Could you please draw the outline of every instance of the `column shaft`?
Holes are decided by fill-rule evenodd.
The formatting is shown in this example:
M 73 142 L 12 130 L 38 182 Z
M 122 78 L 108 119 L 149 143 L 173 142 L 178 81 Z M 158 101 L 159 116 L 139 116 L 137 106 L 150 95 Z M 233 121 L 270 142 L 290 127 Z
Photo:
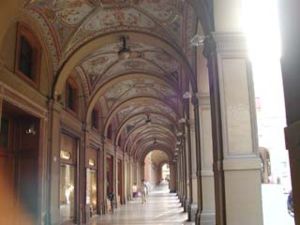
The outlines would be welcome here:
M 245 39 L 242 35 L 233 33 L 219 34 L 215 33 L 214 38 L 210 37 L 205 40 L 205 54 L 208 59 L 210 90 L 212 112 L 214 161 L 215 184 L 216 198 L 216 208 L 217 210 L 216 223 L 221 225 L 262 224 L 261 186 L 260 185 L 260 162 L 257 153 L 256 126 L 252 77 L 247 59 Z M 217 46 L 214 44 L 216 39 Z

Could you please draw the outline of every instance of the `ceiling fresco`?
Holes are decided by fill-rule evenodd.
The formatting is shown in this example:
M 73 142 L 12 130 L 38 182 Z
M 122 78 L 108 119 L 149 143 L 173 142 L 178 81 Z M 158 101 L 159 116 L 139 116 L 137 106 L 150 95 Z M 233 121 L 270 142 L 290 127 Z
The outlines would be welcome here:
M 193 8 L 188 1 L 180 0 L 29 0 L 25 6 L 28 14 L 38 22 L 44 31 L 44 38 L 53 62 L 54 73 L 62 71 L 64 66 L 73 55 L 83 49 L 87 43 L 99 37 L 116 37 L 104 46 L 95 46 L 85 54 L 80 55 L 72 67 L 83 80 L 84 93 L 88 101 L 95 102 L 101 107 L 101 117 L 105 126 L 104 132 L 110 124 L 113 124 L 114 130 L 118 130 L 123 144 L 127 143 L 132 151 L 152 145 L 154 136 L 158 145 L 175 148 L 177 126 L 176 122 L 182 117 L 183 107 L 181 98 L 188 76 L 193 76 L 196 69 L 196 52 L 190 41 L 196 33 L 198 20 Z M 147 119 L 151 118 L 151 125 L 144 124 Z M 141 40 L 141 36 L 146 37 L 147 41 Z M 125 49 L 125 54 L 119 54 Z
M 152 74 L 165 77 L 175 83 L 178 79 L 178 73 L 180 70 L 180 64 L 171 56 L 163 50 L 155 47 L 139 43 L 131 43 L 129 40 L 128 46 L 131 52 L 129 59 L 119 59 L 118 53 L 121 48 L 121 43 L 112 44 L 103 48 L 99 49 L 91 55 L 83 59 L 79 66 L 82 69 L 88 78 L 91 88 L 96 88 L 106 81 L 115 77 L 121 74 L 137 72 L 141 73 Z
M 196 30 L 196 23 L 197 19 L 192 7 L 186 1 L 178 0 L 134 0 L 112 1 L 90 0 L 31 0 L 26 7 L 32 16 L 36 18 L 48 32 L 50 31 L 52 37 L 48 36 L 45 38 L 54 40 L 55 44 L 50 47 L 55 48 L 59 58 L 63 61 L 69 55 L 77 48 L 87 41 L 104 34 L 120 31 L 128 31 L 128 30 L 145 32 L 150 34 L 159 36 L 165 40 L 170 41 L 184 49 L 186 46 L 188 36 L 194 35 Z
M 164 116 L 160 114 L 155 114 L 151 113 L 149 114 L 139 114 L 133 117 L 127 121 L 126 122 L 125 125 L 123 125 L 119 135 L 123 137 L 128 137 L 128 135 L 136 129 L 145 126 L 150 127 L 153 125 L 160 125 L 163 127 L 168 128 L 173 131 L 175 129 L 173 123 L 175 122 L 169 119 L 171 118 L 164 117 Z M 149 119 L 152 121 L 147 123 L 147 119 Z M 122 125 L 125 122 L 125 121 L 122 121 Z

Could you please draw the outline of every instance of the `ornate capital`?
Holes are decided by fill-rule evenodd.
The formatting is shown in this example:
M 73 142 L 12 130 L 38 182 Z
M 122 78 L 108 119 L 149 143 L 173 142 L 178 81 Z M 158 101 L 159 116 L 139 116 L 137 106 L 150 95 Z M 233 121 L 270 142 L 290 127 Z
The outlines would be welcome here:
M 205 39 L 204 41 L 204 45 L 203 54 L 207 59 L 215 52 L 216 52 L 216 43 L 212 35 L 208 35 Z

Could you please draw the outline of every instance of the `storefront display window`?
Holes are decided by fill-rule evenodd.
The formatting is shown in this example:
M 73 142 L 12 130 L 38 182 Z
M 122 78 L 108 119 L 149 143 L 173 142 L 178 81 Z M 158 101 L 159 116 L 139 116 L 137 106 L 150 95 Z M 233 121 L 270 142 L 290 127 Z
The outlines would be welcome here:
M 75 170 L 74 166 L 65 164 L 67 165 L 62 164 L 60 168 L 60 209 L 61 221 L 74 220 L 75 214 Z
M 87 189 L 86 187 L 87 193 L 86 202 L 89 207 L 90 207 L 90 211 L 91 215 L 96 214 L 97 210 L 97 175 L 96 170 L 91 169 L 87 169 Z

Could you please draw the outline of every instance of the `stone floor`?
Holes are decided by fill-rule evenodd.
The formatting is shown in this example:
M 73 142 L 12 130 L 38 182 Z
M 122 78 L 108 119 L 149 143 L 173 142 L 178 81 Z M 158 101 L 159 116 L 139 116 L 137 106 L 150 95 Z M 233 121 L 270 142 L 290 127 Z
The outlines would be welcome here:
M 114 214 L 107 214 L 98 218 L 91 223 L 93 225 L 146 225 L 192 225 L 195 223 L 186 222 L 187 218 L 187 214 L 183 212 L 183 208 L 182 208 L 176 195 L 174 194 L 170 194 L 168 189 L 166 185 L 162 185 L 153 189 L 149 195 L 145 204 L 142 204 L 140 198 L 134 200 L 129 202 L 124 206 L 116 210 L 115 210 Z

